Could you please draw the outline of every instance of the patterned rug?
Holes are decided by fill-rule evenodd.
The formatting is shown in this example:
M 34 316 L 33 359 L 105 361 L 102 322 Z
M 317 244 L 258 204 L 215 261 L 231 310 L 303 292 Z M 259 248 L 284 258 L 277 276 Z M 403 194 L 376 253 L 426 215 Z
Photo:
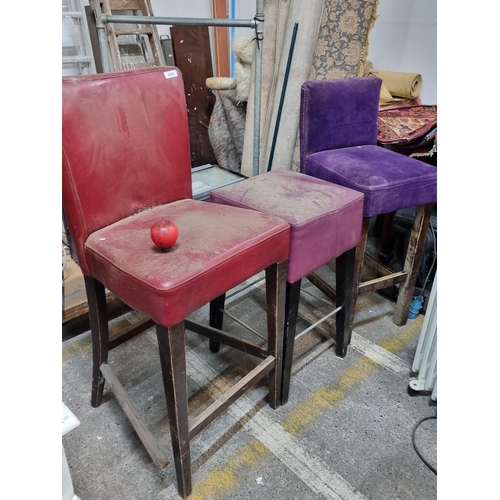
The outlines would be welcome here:
M 423 105 L 417 106 L 393 109 L 379 111 L 378 122 L 378 142 L 383 145 L 392 144 L 403 144 L 412 142 L 423 137 L 437 127 L 437 106 Z
M 376 20 L 376 13 L 379 0 L 352 0 L 348 2 L 344 0 L 325 0 L 321 24 L 316 45 L 315 55 L 309 78 L 311 80 L 343 78 L 363 75 L 367 53 L 369 33 Z

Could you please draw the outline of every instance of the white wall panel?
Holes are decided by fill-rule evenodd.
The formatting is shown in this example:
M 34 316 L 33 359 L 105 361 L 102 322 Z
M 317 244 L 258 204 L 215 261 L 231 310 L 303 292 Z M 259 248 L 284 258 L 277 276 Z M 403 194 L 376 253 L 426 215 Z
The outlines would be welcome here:
M 437 104 L 437 0 L 380 0 L 378 10 L 378 17 L 370 34 L 368 57 L 376 69 L 417 73 L 422 74 L 422 87 L 420 95 L 423 104 Z
M 368 58 L 376 68 L 393 71 L 416 72 L 422 74 L 422 87 L 420 95 L 424 104 L 437 104 L 437 0 L 379 0 L 378 17 L 370 34 Z M 211 17 L 211 0 L 150 0 L 155 15 L 169 17 Z M 228 0 L 228 8 L 235 18 L 250 19 L 255 15 L 255 0 Z M 243 28 L 232 28 L 231 35 L 236 38 L 252 35 L 252 30 Z M 169 27 L 157 25 L 159 35 L 169 34 Z

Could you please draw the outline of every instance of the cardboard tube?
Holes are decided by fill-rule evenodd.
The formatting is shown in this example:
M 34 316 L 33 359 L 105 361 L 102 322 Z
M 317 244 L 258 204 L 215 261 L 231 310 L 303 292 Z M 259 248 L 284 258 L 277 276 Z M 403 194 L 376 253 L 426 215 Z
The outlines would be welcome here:
M 232 89 L 236 88 L 236 81 L 234 78 L 222 77 L 210 77 L 206 79 L 206 86 L 208 89 L 219 90 L 225 90 Z

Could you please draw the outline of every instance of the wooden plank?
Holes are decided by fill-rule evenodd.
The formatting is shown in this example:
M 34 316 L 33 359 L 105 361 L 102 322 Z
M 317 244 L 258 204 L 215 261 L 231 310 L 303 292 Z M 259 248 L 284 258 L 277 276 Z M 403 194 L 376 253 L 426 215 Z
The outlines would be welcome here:
M 214 44 L 215 76 L 224 77 L 230 77 L 229 51 L 229 29 L 226 27 L 215 27 L 213 38 Z M 227 0 L 212 0 L 212 12 L 214 18 L 227 18 L 228 16 Z
M 274 356 L 269 356 L 219 398 L 211 405 L 190 422 L 189 431 L 189 438 L 192 439 L 204 429 L 218 416 L 226 409 L 244 394 L 247 390 L 253 386 L 275 367 L 275 360 Z
M 358 295 L 369 293 L 374 291 L 383 289 L 397 284 L 403 282 L 406 278 L 409 273 L 403 271 L 393 273 L 389 276 L 385 276 L 374 279 L 360 283 L 358 290 Z
M 126 10 L 141 10 L 141 4 L 140 0 L 109 0 L 109 3 L 111 10 L 121 11 Z M 148 14 L 143 14 L 146 15 Z
M 166 468 L 169 463 L 158 448 L 157 441 L 146 425 L 140 414 L 128 396 L 125 390 L 112 370 L 109 365 L 104 363 L 100 368 L 101 372 L 114 395 L 116 399 L 126 414 L 128 418 L 151 457 L 156 466 L 161 470 Z
M 69 256 L 64 270 L 64 309 L 62 312 L 62 322 L 63 324 L 73 319 L 84 316 L 88 314 L 88 307 L 84 281 L 80 268 Z M 108 304 L 121 303 L 119 299 L 114 296 L 111 292 L 107 291 L 106 295 Z
M 126 36 L 131 35 L 148 35 L 152 34 L 152 30 L 151 27 L 135 27 L 133 28 L 115 28 L 115 33 L 117 36 L 120 35 Z
M 208 26 L 172 26 L 170 29 L 176 66 L 180 69 L 183 79 L 187 105 L 191 153 L 191 162 L 193 167 L 216 163 L 215 157 L 208 133 L 210 119 L 216 100 L 215 94 L 206 87 L 206 79 L 213 76 L 212 62 Z

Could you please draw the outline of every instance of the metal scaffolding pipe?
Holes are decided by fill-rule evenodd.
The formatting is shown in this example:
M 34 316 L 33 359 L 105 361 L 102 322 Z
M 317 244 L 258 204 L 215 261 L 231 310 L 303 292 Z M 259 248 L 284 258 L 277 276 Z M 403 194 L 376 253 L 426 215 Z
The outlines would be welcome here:
M 104 73 L 110 72 L 110 67 L 108 47 L 107 43 L 106 26 L 101 22 L 100 24 L 96 21 L 97 30 L 99 46 L 101 55 L 102 68 Z
M 262 43 L 264 31 L 264 4 L 263 0 L 256 0 L 256 11 L 255 20 L 257 24 L 255 28 L 256 35 L 254 73 L 255 71 L 254 86 L 254 118 L 253 141 L 253 176 L 259 175 L 260 171 L 259 163 L 260 163 L 260 128 L 261 116 L 261 92 L 262 70 Z
M 246 20 L 238 19 L 210 18 L 191 18 L 144 16 L 133 16 L 104 14 L 97 15 L 96 24 L 97 28 L 104 27 L 106 23 L 139 24 L 171 25 L 196 26 L 232 27 L 242 27 L 255 28 L 257 24 L 255 19 Z

